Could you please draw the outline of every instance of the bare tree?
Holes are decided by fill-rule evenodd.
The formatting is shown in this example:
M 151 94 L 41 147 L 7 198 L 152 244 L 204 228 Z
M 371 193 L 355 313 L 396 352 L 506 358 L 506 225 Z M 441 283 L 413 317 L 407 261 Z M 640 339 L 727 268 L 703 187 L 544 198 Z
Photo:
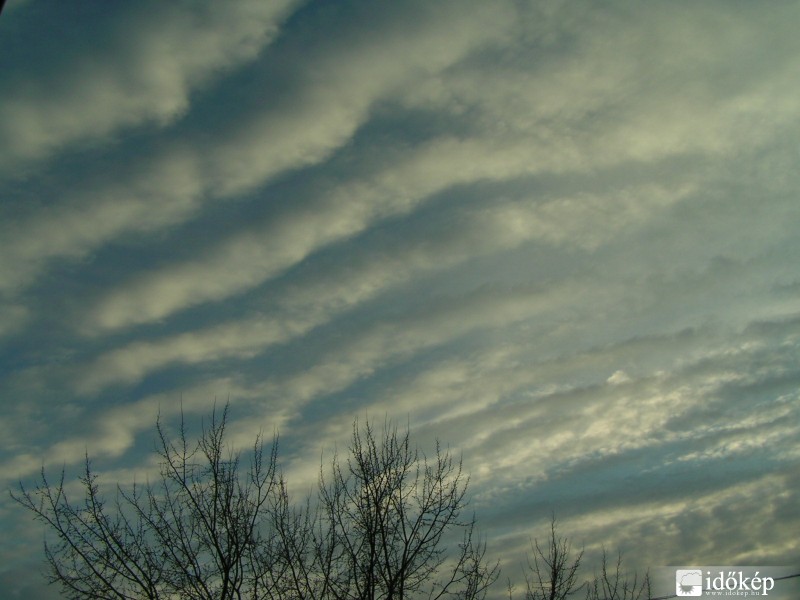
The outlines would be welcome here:
M 538 539 L 534 539 L 531 546 L 533 560 L 528 558 L 528 573 L 526 573 L 526 600 L 564 600 L 577 589 L 576 580 L 577 574 L 583 554 L 583 549 L 574 555 L 569 539 L 561 536 L 557 532 L 557 521 L 554 513 L 550 522 L 550 533 L 544 547 L 540 544 Z
M 396 427 L 386 424 L 380 437 L 369 423 L 362 428 L 354 423 L 349 459 L 343 463 L 334 455 L 329 475 L 321 474 L 316 532 L 315 564 L 325 597 L 337 600 L 401 600 L 412 597 L 481 599 L 498 575 L 498 566 L 485 563 L 485 544 L 477 538 L 474 517 L 464 517 L 468 480 L 460 463 L 438 445 L 431 460 L 410 444 L 408 430 L 400 434 Z
M 416 597 L 482 600 L 499 567 L 485 563 L 486 545 L 476 537 L 474 518 L 465 518 L 467 481 L 460 464 L 438 446 L 432 461 L 410 446 L 409 437 L 388 426 L 379 438 L 368 424 L 363 430 L 354 425 L 350 456 L 344 464 L 334 456 L 328 478 L 321 477 L 319 492 L 295 506 L 277 466 L 277 441 L 267 450 L 257 436 L 249 462 L 243 467 L 240 454 L 227 451 L 225 440 L 228 406 L 219 414 L 215 411 L 194 445 L 188 441 L 183 419 L 175 441 L 157 421 L 160 478 L 154 483 L 117 489 L 112 501 L 105 501 L 88 456 L 80 479 L 84 499 L 75 503 L 68 498 L 64 470 L 57 482 L 50 483 L 43 468 L 38 486 L 29 490 L 21 483 L 12 497 L 46 525 L 52 537 L 44 544 L 51 582 L 58 583 L 71 600 L 173 600 L 399 600 Z
M 82 502 L 73 504 L 67 496 L 63 472 L 55 485 L 50 483 L 43 468 L 40 482 L 32 491 L 20 483 L 19 492 L 11 497 L 27 508 L 55 535 L 55 543 L 45 543 L 45 553 L 50 567 L 49 580 L 60 584 L 69 599 L 141 599 L 182 598 L 224 600 L 271 597 L 277 573 L 285 571 L 274 535 L 264 526 L 282 482 L 276 476 L 276 444 L 266 453 L 260 437 L 256 438 L 248 468 L 242 473 L 239 454 L 226 453 L 224 438 L 228 407 L 218 416 L 215 411 L 194 447 L 189 445 L 182 419 L 178 442 L 172 442 L 159 422 L 157 426 L 161 464 L 160 480 L 155 484 L 135 485 L 128 492 L 118 486 L 113 503 L 104 500 L 88 457 L 80 481 L 85 496 Z
M 648 572 L 640 579 L 639 574 L 635 571 L 631 574 L 625 573 L 622 567 L 622 553 L 618 553 L 615 562 L 611 565 L 605 548 L 603 551 L 600 570 L 589 585 L 587 592 L 587 600 L 650 600 L 652 596 L 651 584 Z

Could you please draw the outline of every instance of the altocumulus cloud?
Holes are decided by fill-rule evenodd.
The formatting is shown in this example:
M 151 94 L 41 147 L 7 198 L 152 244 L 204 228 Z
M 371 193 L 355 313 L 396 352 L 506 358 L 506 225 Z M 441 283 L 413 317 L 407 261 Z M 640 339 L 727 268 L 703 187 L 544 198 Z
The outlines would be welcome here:
M 0 385 L 4 402 L 1 476 L 6 486 L 35 476 L 40 466 L 78 468 L 87 450 L 110 481 L 128 482 L 151 473 L 152 424 L 156 418 L 201 417 L 217 398 L 232 401 L 232 440 L 245 446 L 260 429 L 280 428 L 288 478 L 300 488 L 313 484 L 321 450 L 343 442 L 354 417 L 390 417 L 408 423 L 423 446 L 438 438 L 464 454 L 479 522 L 511 578 L 529 543 L 556 508 L 564 529 L 594 557 L 603 545 L 623 548 L 637 567 L 673 564 L 798 564 L 800 276 L 798 118 L 800 114 L 800 10 L 794 4 L 483 1 L 272 2 L 92 4 L 77 11 L 47 0 L 10 1 L 0 20 Z M 1 503 L 3 579 L 9 597 L 50 598 L 57 592 L 37 584 L 41 536 L 6 498 Z

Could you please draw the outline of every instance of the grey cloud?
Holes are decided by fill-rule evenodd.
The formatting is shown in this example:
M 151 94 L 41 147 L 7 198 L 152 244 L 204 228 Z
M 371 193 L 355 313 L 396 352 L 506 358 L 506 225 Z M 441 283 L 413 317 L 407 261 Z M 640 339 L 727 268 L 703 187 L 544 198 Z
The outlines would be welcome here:
M 282 315 L 275 317 L 256 317 L 237 322 L 231 322 L 150 342 L 137 342 L 128 347 L 105 353 L 81 380 L 80 388 L 90 390 L 113 381 L 137 381 L 149 371 L 174 362 L 194 363 L 205 362 L 227 356 L 251 356 L 271 346 L 304 334 L 342 312 L 374 298 L 422 273 L 444 269 L 473 258 L 531 242 L 576 244 L 580 248 L 597 246 L 623 228 L 632 226 L 685 196 L 684 190 L 669 191 L 649 187 L 625 191 L 609 197 L 585 194 L 574 197 L 516 201 L 502 200 L 474 210 L 453 208 L 447 220 L 456 223 L 457 234 L 432 232 L 427 227 L 422 234 L 412 231 L 390 247 L 368 252 L 354 259 L 345 254 L 345 264 L 328 265 L 324 272 L 316 272 L 270 294 L 270 303 L 279 307 Z M 262 258 L 278 256 L 284 240 L 276 226 L 274 234 L 263 235 L 273 252 L 254 251 L 236 260 L 226 260 L 225 264 L 257 263 L 256 270 L 264 269 Z M 154 290 L 148 285 L 142 295 L 125 292 L 126 302 L 139 309 L 149 296 L 164 302 L 163 286 L 180 284 L 181 279 L 172 273 L 163 277 L 164 285 Z M 221 293 L 233 294 L 236 287 L 219 275 L 210 284 Z M 211 264 L 198 265 L 197 272 L 206 281 L 214 269 Z M 595 228 L 599 215 L 608 216 L 602 229 Z M 236 277 L 246 277 L 246 271 L 239 271 Z M 296 230 L 287 235 L 296 238 Z M 220 273 L 232 270 L 225 266 Z
M 265 21 L 201 7 L 189 25 L 182 8 L 160 8 L 176 16 L 127 42 L 95 40 L 109 54 L 97 66 L 123 65 L 122 72 L 66 95 L 69 100 L 139 80 L 153 84 L 130 99 L 138 108 L 125 118 L 126 102 L 101 105 L 95 130 L 80 112 L 67 134 L 55 113 L 51 138 L 16 156 L 29 170 L 3 179 L 0 336 L 0 387 L 5 403 L 1 475 L 6 481 L 35 474 L 41 464 L 79 463 L 86 448 L 99 455 L 104 473 L 125 482 L 154 466 L 143 455 L 155 414 L 175 417 L 183 405 L 191 422 L 218 400 L 231 399 L 233 445 L 244 446 L 259 429 L 280 428 L 289 479 L 305 490 L 316 480 L 321 452 L 345 444 L 353 417 L 406 421 L 425 448 L 437 438 L 464 456 L 478 518 L 494 550 L 510 568 L 555 508 L 566 533 L 587 545 L 587 562 L 620 544 L 636 568 L 674 563 L 779 563 L 796 558 L 799 337 L 797 202 L 797 6 L 719 3 L 631 6 L 624 3 L 402 2 L 380 5 L 368 2 L 308 3 L 273 19 L 273 43 L 257 35 Z M 166 67 L 167 86 L 152 70 L 158 37 L 170 27 L 209 51 L 185 46 Z M 6 556 L 33 556 L 28 537 L 3 548 Z M 64 62 L 98 53 L 86 44 L 66 48 Z M 31 70 L 25 76 L 45 87 L 51 76 Z M 0 71 L 4 83 L 18 81 L 22 72 Z M 15 13 L 36 21 L 31 2 Z
M 390 27 L 379 45 L 372 35 L 340 48 L 335 56 L 325 56 L 324 78 L 305 81 L 298 93 L 300 101 L 284 106 L 263 108 L 227 133 L 230 139 L 219 139 L 209 150 L 191 146 L 191 138 L 169 143 L 166 149 L 129 174 L 133 181 L 86 190 L 76 199 L 7 227 L 14 253 L 5 257 L 0 276 L 0 287 L 13 290 L 29 282 L 46 260 L 59 256 L 80 256 L 124 231 L 149 231 L 173 225 L 192 216 L 207 196 L 226 197 L 246 191 L 282 171 L 320 161 L 348 139 L 367 116 L 371 104 L 419 72 L 440 70 L 481 44 L 498 36 L 513 15 L 498 5 L 487 16 L 484 9 L 462 14 L 448 21 L 454 34 L 443 39 L 433 25 L 448 20 L 448 14 L 440 8 L 433 11 L 433 21 L 408 24 L 410 31 Z M 328 236 L 346 235 L 363 218 L 356 212 L 339 217 L 340 231 L 335 226 Z M 242 239 L 226 250 L 235 258 L 259 247 L 255 240 Z M 302 243 L 285 260 L 293 261 L 305 254 Z M 163 302 L 181 302 L 174 287 Z M 316 236 L 318 225 L 304 233 Z M 395 61 L 396 53 L 403 53 L 405 61 Z M 317 65 L 303 65 L 316 73 Z
M 43 86 L 41 76 L 18 75 L 18 80 L 0 96 L 0 133 L 8 142 L 1 157 L 5 170 L 23 161 L 42 157 L 71 142 L 107 136 L 119 129 L 149 122 L 168 123 L 187 110 L 192 91 L 225 69 L 251 59 L 275 36 L 278 26 L 294 2 L 287 0 L 263 3 L 240 0 L 225 8 L 213 7 L 203 11 L 192 11 L 180 6 L 152 2 L 140 3 L 113 18 L 101 18 L 101 29 L 93 31 L 101 47 L 83 48 L 76 53 L 62 45 L 67 40 L 57 39 L 43 67 L 50 80 Z M 93 18 L 88 10 L 84 15 Z

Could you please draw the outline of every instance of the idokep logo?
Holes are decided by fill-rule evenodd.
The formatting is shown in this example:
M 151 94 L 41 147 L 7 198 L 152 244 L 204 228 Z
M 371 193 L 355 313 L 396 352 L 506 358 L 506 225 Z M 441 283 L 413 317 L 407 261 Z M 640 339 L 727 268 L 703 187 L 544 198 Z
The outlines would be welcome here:
M 693 596 L 698 597 L 702 595 L 703 591 L 703 574 L 701 568 L 694 569 L 682 570 L 683 569 L 676 570 L 675 576 L 676 584 L 676 595 L 686 597 Z
M 776 578 L 761 574 L 757 568 L 747 568 L 691 567 L 693 568 L 675 570 L 675 593 L 677 597 L 740 596 L 744 597 L 767 596 L 774 587 Z

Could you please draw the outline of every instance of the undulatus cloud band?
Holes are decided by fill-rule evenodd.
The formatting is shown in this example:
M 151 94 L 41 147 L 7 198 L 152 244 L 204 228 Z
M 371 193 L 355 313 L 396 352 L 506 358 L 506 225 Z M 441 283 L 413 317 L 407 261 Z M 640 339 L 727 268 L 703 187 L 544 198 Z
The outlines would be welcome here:
M 479 527 L 509 576 L 557 511 L 561 530 L 585 550 L 585 565 L 596 564 L 604 547 L 623 550 L 626 563 L 639 570 L 675 565 L 798 565 L 800 275 L 798 121 L 800 114 L 800 11 L 795 3 L 455 1 L 293 1 L 66 3 L 49 0 L 9 0 L 0 17 L 0 475 L 6 488 L 36 479 L 41 467 L 78 473 L 87 453 L 107 484 L 140 482 L 158 471 L 150 455 L 155 419 L 175 420 L 183 412 L 194 429 L 215 402 L 230 401 L 230 442 L 245 448 L 259 431 L 280 431 L 285 474 L 301 490 L 316 484 L 321 455 L 345 444 L 355 417 L 406 422 L 423 449 L 438 439 L 462 456 Z M 34 600 L 59 597 L 41 578 L 41 530 L 8 496 L 0 504 L 0 594 Z

